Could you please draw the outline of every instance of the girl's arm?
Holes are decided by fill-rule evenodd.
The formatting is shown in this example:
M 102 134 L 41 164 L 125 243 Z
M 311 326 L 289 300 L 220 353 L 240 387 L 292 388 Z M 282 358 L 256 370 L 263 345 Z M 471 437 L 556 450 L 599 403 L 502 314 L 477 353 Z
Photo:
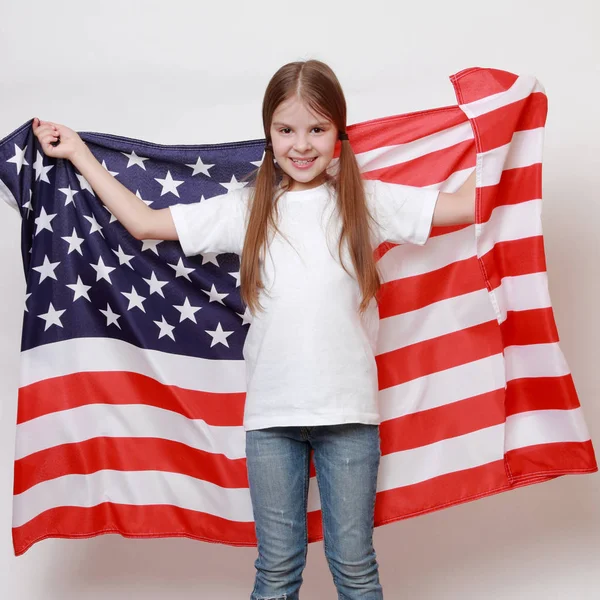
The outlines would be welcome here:
M 461 187 L 460 189 L 453 193 L 440 192 L 433 215 L 433 226 L 445 226 L 475 223 L 475 170 L 473 172 Z
M 133 237 L 140 240 L 146 239 L 177 240 L 178 235 L 169 209 L 152 209 L 110 174 L 97 160 L 78 134 L 65 126 L 37 119 L 33 120 L 33 132 L 39 140 L 45 154 L 54 158 L 64 158 L 70 160 L 90 184 L 96 194 L 111 212 Z M 57 141 L 59 145 L 53 146 Z

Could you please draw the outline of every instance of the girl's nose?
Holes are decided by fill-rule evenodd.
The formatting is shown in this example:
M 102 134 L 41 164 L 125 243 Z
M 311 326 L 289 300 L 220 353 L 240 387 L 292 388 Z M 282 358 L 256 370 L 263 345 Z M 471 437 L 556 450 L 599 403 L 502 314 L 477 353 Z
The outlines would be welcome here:
M 309 149 L 310 149 L 310 144 L 308 138 L 300 136 L 296 138 L 294 145 L 295 149 L 300 152 L 303 152 Z

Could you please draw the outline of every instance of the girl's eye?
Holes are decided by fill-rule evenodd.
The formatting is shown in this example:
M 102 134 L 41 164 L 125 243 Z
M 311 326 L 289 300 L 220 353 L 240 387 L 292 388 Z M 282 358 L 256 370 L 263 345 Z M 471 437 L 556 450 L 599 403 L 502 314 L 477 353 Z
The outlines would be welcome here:
M 283 128 L 279 131 L 282 133 L 288 133 L 290 130 L 290 128 Z
M 320 131 L 318 132 L 324 131 L 323 129 L 319 127 L 316 127 L 312 129 L 315 130 Z

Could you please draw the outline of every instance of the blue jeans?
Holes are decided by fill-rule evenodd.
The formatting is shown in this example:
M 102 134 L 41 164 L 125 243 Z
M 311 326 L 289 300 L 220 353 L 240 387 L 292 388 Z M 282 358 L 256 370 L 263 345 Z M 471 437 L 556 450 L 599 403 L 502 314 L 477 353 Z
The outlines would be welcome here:
M 307 505 L 310 451 L 312 447 L 321 505 L 325 554 L 340 600 L 381 600 L 383 596 L 373 542 L 374 510 L 380 454 L 379 426 L 359 423 L 333 425 L 273 427 L 246 432 L 246 454 L 248 477 L 258 545 L 258 557 L 255 562 L 257 572 L 250 600 L 298 600 L 307 553 Z

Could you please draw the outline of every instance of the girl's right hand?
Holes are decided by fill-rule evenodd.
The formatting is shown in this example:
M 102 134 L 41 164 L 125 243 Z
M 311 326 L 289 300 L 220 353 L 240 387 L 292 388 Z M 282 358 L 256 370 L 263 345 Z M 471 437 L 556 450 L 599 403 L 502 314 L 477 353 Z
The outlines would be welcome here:
M 66 126 L 47 121 L 42 121 L 37 118 L 34 118 L 32 127 L 34 135 L 38 138 L 44 153 L 51 158 L 63 158 L 71 160 L 79 152 L 86 149 L 86 145 L 77 133 Z M 60 143 L 54 147 L 50 142 L 55 142 L 60 138 Z

